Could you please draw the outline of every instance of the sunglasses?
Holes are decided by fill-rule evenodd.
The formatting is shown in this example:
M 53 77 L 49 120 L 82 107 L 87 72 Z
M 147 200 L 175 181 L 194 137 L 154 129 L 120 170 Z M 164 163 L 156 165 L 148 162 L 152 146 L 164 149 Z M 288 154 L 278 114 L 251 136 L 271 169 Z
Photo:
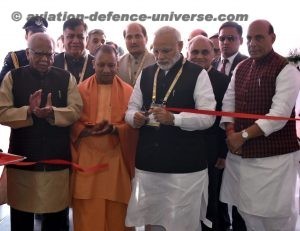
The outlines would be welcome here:
M 219 36 L 218 40 L 219 38 L 219 41 L 224 42 L 226 40 L 228 40 L 230 42 L 234 42 L 237 38 L 238 37 L 231 35 L 227 35 L 229 36 Z

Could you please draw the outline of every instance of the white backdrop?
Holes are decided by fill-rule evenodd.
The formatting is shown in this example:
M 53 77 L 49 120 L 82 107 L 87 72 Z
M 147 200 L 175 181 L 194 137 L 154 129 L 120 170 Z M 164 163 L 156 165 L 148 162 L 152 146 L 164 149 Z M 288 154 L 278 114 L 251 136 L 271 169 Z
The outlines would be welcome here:
M 273 48 L 282 55 L 287 56 L 290 50 L 300 47 L 299 11 L 300 7 L 299 0 L 289 0 L 273 2 L 260 0 L 251 0 L 247 1 L 241 0 L 197 0 L 174 0 L 170 1 L 156 0 L 125 0 L 121 1 L 113 0 L 96 2 L 91 0 L 68 1 L 56 0 L 49 1 L 33 0 L 18 1 L 16 0 L 0 0 L 0 7 L 1 36 L 0 51 L 0 67 L 7 52 L 13 50 L 24 49 L 26 44 L 22 27 L 26 21 L 27 14 L 58 14 L 59 12 L 71 14 L 83 14 L 88 15 L 97 12 L 100 14 L 106 14 L 110 11 L 119 14 L 168 14 L 171 12 L 178 14 L 213 14 L 214 16 L 220 14 L 248 14 L 248 21 L 237 22 L 243 26 L 244 32 L 244 43 L 241 48 L 242 53 L 247 54 L 245 35 L 250 22 L 256 19 L 267 19 L 273 24 L 277 38 Z M 216 33 L 222 22 L 218 21 L 207 22 L 185 21 L 153 22 L 148 20 L 142 23 L 146 27 L 149 37 L 149 44 L 151 43 L 154 31 L 161 26 L 166 25 L 170 25 L 176 27 L 182 34 L 182 39 L 186 42 L 189 32 L 196 28 L 202 28 L 210 35 Z M 123 39 L 122 32 L 124 28 L 129 22 L 95 21 L 91 21 L 85 20 L 90 29 L 100 28 L 104 30 L 108 39 L 116 42 L 126 50 Z M 55 39 L 62 33 L 63 21 L 49 21 L 48 33 Z M 0 147 L 7 151 L 9 128 L 0 126 Z M 18 21 L 12 20 L 12 14 L 17 11 L 21 13 L 23 17 Z
M 45 1 L 27 0 L 23 1 L 9 0 L 0 1 L 0 20 L 2 28 L 0 48 L 0 61 L 1 63 L 7 52 L 11 50 L 23 49 L 26 45 L 24 37 L 24 31 L 22 28 L 26 20 L 27 14 L 55 14 L 67 12 L 69 14 L 82 14 L 89 15 L 97 12 L 100 14 L 106 14 L 110 11 L 117 14 L 165 14 L 172 12 L 176 14 L 212 14 L 215 16 L 219 14 L 248 14 L 248 21 L 240 22 L 244 29 L 244 38 L 250 22 L 256 19 L 263 18 L 268 20 L 273 24 L 277 36 L 277 40 L 274 46 L 276 51 L 286 56 L 290 49 L 300 48 L 300 33 L 298 29 L 299 21 L 299 1 L 295 0 L 285 0 L 284 2 L 272 3 L 268 1 L 256 0 L 245 1 L 243 0 L 201 0 L 175 0 L 171 1 L 155 0 L 128 0 L 122 1 L 112 0 L 95 2 L 90 0 L 80 1 L 57 1 L 59 0 Z M 182 33 L 182 37 L 185 42 L 190 31 L 199 27 L 207 31 L 209 35 L 216 33 L 222 22 L 218 21 L 204 21 L 200 22 L 194 21 L 173 21 L 155 22 L 148 20 L 143 23 L 148 31 L 150 43 L 152 40 L 152 35 L 155 30 L 161 26 L 166 25 L 174 26 Z M 120 22 L 106 21 L 93 21 L 85 20 L 90 29 L 99 28 L 103 29 L 107 35 L 108 39 L 119 43 L 123 48 L 125 47 L 122 35 L 122 31 L 129 22 L 127 21 Z M 49 27 L 48 32 L 55 40 L 62 32 L 62 27 L 63 21 L 49 21 Z M 12 21 L 12 15 L 15 11 L 22 13 L 22 18 L 18 21 Z M 240 50 L 247 55 L 245 41 Z

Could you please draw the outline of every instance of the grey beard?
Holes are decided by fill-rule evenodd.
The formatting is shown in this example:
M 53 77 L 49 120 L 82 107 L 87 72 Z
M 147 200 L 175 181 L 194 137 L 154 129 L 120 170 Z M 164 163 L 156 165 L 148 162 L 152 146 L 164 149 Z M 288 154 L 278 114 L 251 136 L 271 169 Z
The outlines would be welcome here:
M 180 58 L 181 57 L 179 52 L 178 52 L 171 61 L 168 65 L 162 65 L 157 62 L 157 64 L 160 68 L 161 69 L 165 71 L 167 71 L 171 69 L 174 65 Z

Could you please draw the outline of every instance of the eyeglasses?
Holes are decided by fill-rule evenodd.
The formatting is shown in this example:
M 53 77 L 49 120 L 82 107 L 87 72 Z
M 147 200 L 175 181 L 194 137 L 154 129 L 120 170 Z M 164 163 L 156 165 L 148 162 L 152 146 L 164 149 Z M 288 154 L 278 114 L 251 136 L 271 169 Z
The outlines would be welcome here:
M 30 48 L 29 48 L 32 53 L 36 56 L 40 58 L 42 58 L 44 56 L 49 59 L 49 58 L 54 57 L 52 56 L 56 53 L 48 53 L 42 52 L 38 52 Z
M 229 36 L 219 36 L 219 41 L 224 42 L 226 40 L 228 40 L 228 42 L 234 42 L 237 38 L 238 37 L 231 35 L 227 35 Z
M 206 56 L 210 54 L 210 51 L 207 49 L 200 50 L 194 49 L 196 50 L 192 50 L 191 53 L 193 55 L 197 55 L 202 54 L 200 55 Z

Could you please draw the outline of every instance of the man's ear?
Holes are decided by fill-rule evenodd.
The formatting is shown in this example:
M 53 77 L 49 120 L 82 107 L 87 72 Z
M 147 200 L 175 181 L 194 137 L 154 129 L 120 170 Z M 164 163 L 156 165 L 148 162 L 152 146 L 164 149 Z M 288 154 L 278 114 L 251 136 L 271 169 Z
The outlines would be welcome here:
M 27 59 L 29 62 L 29 51 L 30 53 L 29 48 L 25 48 L 27 49 L 25 50 Z
M 180 52 L 182 51 L 183 47 L 183 41 L 178 41 L 178 48 Z
M 240 37 L 240 45 L 244 44 L 243 43 L 243 37 Z
M 274 32 L 271 36 L 272 41 L 272 45 L 275 41 L 276 39 L 276 34 Z
M 93 69 L 95 69 L 95 60 L 93 59 L 92 61 Z

